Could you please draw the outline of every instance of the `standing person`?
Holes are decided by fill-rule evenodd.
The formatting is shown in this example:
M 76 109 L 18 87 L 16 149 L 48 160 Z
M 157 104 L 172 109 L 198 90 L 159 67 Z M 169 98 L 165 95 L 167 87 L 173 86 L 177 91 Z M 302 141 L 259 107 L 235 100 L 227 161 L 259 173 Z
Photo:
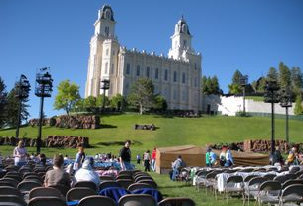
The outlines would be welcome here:
M 229 167 L 233 165 L 234 163 L 233 159 L 232 154 L 229 148 L 227 148 L 226 157 L 226 161 L 225 166 Z
M 137 164 L 140 164 L 141 162 L 141 158 L 140 154 L 137 154 L 136 158 L 137 160 Z
M 207 148 L 207 151 L 205 155 L 205 162 L 207 167 L 211 167 L 211 157 L 210 156 L 211 148 Z
M 119 159 L 120 161 L 121 170 L 133 170 L 133 167 L 130 162 L 131 160 L 131 152 L 130 148 L 131 142 L 130 140 L 126 140 L 125 143 L 125 144 L 121 150 L 120 151 Z
M 179 155 L 177 159 L 172 163 L 172 167 L 171 178 L 173 181 L 176 180 L 177 175 L 179 175 L 181 168 L 185 167 L 186 165 L 186 164 L 182 159 L 181 155 Z
M 156 172 L 155 171 L 156 169 L 155 165 L 156 159 L 156 147 L 154 147 L 152 151 L 151 164 L 152 171 Z
M 279 149 L 279 146 L 277 146 L 276 145 L 275 150 L 273 154 L 272 161 L 273 165 L 278 165 L 282 166 L 284 162 L 283 158 Z
M 77 169 L 81 168 L 81 166 L 85 159 L 84 147 L 81 145 L 79 145 L 78 148 L 78 152 L 77 152 L 75 161 L 74 166 L 74 171 L 79 170 Z
M 150 156 L 150 152 L 148 149 L 144 154 L 144 160 L 145 172 L 148 171 L 150 172 L 150 163 L 151 159 Z
M 66 188 L 70 188 L 71 186 L 71 180 L 70 175 L 66 172 L 64 171 L 63 167 L 64 159 L 62 155 L 55 155 L 53 161 L 54 167 L 53 165 L 53 170 L 50 170 L 46 172 L 44 183 L 44 186 L 47 187 L 51 185 L 62 185 L 68 187 Z
M 22 166 L 20 165 L 26 162 L 26 157 L 27 151 L 22 140 L 21 139 L 18 143 L 18 146 L 14 148 L 13 154 L 16 167 L 17 166 Z

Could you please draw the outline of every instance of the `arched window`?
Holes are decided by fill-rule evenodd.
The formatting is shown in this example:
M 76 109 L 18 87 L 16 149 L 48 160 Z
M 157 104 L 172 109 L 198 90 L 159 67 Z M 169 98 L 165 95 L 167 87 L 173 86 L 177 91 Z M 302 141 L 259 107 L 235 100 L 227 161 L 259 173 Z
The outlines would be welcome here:
M 127 62 L 126 73 L 127 74 L 129 75 L 130 73 L 130 64 L 128 63 Z
M 185 73 L 183 71 L 182 76 L 182 83 L 185 83 L 186 79 Z
M 159 73 L 158 75 L 159 72 L 157 67 L 155 70 L 155 79 L 158 79 Z
M 177 80 L 177 73 L 178 72 L 174 71 L 173 80 L 175 83 Z
M 169 70 L 165 69 L 164 76 L 164 80 L 167 81 L 168 79 L 168 71 Z
M 183 24 L 182 27 L 182 31 L 183 33 L 187 33 L 187 28 L 185 24 Z
M 140 67 L 141 66 L 137 65 L 137 71 L 136 72 L 137 76 L 140 76 Z
M 105 15 L 106 19 L 110 19 L 111 17 L 111 13 L 109 9 L 108 9 L 105 11 Z
M 105 28 L 105 36 L 109 36 L 109 27 L 107 25 Z
M 186 48 L 187 46 L 187 41 L 185 40 L 183 40 L 183 47 Z

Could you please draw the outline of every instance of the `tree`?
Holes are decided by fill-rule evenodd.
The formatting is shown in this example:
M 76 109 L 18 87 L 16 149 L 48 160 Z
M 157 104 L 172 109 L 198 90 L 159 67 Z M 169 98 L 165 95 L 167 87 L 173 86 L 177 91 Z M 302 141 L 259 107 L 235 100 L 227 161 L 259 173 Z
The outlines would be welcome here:
M 220 89 L 219 82 L 217 77 L 216 75 L 212 77 L 208 77 L 204 76 L 202 78 L 202 93 L 208 95 L 212 94 L 216 94 L 217 95 L 222 93 Z
M 116 94 L 118 95 L 113 96 L 110 101 L 110 105 L 113 109 L 114 108 L 118 110 L 121 110 L 126 103 L 125 100 L 121 94 Z
M 5 119 L 6 115 L 5 115 L 7 103 L 7 97 L 6 86 L 4 82 L 0 76 L 0 128 L 4 126 L 5 122 Z
M 218 79 L 216 75 L 214 75 L 211 79 L 211 92 L 214 94 L 220 94 L 220 88 Z
M 20 82 L 16 82 L 15 85 L 15 87 L 11 90 L 7 96 L 7 103 L 5 115 L 5 122 L 8 126 L 12 127 L 17 125 L 18 123 L 18 115 L 19 101 L 20 101 L 17 96 L 18 94 L 18 83 Z M 29 100 L 27 97 L 26 99 L 22 99 L 21 104 L 21 123 L 23 120 L 27 120 L 30 115 L 29 114 L 28 109 L 29 105 L 27 104 L 26 104 Z
M 68 116 L 72 108 L 74 108 L 74 107 L 76 103 L 80 98 L 79 91 L 79 87 L 78 85 L 74 83 L 70 83 L 70 81 L 69 80 L 65 80 L 61 82 L 60 83 L 57 88 L 58 92 L 56 98 L 55 97 L 54 109 L 58 110 L 63 109 L 66 111 L 66 112 Z
M 279 65 L 279 81 L 281 89 L 290 88 L 291 84 L 291 73 L 288 67 L 281 62 Z
M 83 100 L 83 104 L 85 105 L 82 105 L 86 108 L 91 108 L 96 107 L 97 103 L 97 101 L 96 97 L 92 96 L 89 96 Z
M 298 67 L 293 67 L 291 70 L 291 79 L 293 91 L 293 93 L 297 95 L 302 91 L 303 85 L 303 75 L 300 68 Z
M 302 95 L 300 94 L 301 95 L 297 95 L 295 104 L 294 113 L 295 115 L 299 115 L 303 113 L 302 102 Z
M 154 98 L 154 104 L 153 108 L 156 110 L 163 112 L 166 111 L 167 107 L 167 103 L 164 97 L 160 95 L 156 95 Z
M 108 97 L 106 96 L 105 95 L 105 99 L 103 95 L 98 95 L 96 98 L 96 107 L 102 107 L 103 105 L 104 100 L 105 102 L 105 106 L 109 106 L 110 102 Z
M 278 84 L 278 75 L 277 71 L 274 67 L 270 67 L 268 72 L 267 75 L 267 80 L 276 81 Z
M 131 91 L 128 97 L 128 101 L 132 106 L 139 107 L 139 113 L 142 114 L 147 109 L 152 107 L 153 105 L 154 96 L 153 93 L 154 88 L 151 80 L 147 78 L 139 78 L 132 86 Z
M 233 75 L 232 80 L 232 84 L 239 84 L 240 86 L 240 80 L 242 76 L 242 73 L 238 70 L 236 70 Z
M 240 83 L 240 80 L 242 76 L 241 72 L 238 70 L 236 70 L 233 75 L 232 77 L 232 81 L 231 84 L 228 85 L 229 90 L 229 94 L 239 94 L 243 91 L 242 90 Z

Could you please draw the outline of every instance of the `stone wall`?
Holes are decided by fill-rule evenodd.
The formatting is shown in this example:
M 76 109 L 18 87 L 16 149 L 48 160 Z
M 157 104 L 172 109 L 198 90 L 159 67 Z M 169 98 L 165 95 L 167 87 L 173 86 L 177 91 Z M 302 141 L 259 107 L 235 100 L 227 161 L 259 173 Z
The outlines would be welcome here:
M 251 152 L 249 151 L 256 152 L 270 152 L 271 150 L 271 140 L 257 139 L 255 140 L 245 140 L 243 143 L 243 144 L 244 151 Z M 286 153 L 290 150 L 290 146 L 287 144 L 286 140 L 275 140 L 275 146 L 279 146 L 280 151 Z M 298 146 L 303 145 L 301 142 Z
M 208 112 L 211 113 L 215 114 L 220 113 L 223 115 L 231 116 L 235 116 L 237 112 L 239 112 L 243 110 L 243 98 L 240 96 L 233 96 L 225 97 L 227 96 L 209 95 L 203 95 L 202 102 L 202 111 L 206 113 Z M 250 99 L 246 99 L 245 104 L 246 112 L 257 113 L 271 113 L 271 104 L 260 101 L 255 101 Z M 275 103 L 275 114 L 285 114 L 285 108 L 281 107 L 279 103 Z M 294 104 L 289 110 L 289 115 L 294 115 Z
M 61 128 L 83 129 L 96 129 L 100 127 L 100 117 L 95 115 L 75 115 L 71 116 L 63 115 L 62 116 L 47 118 L 43 119 L 42 124 L 44 126 L 53 126 Z M 29 121 L 29 125 L 32 126 L 38 126 L 39 124 L 39 119 L 32 119 L 30 120 Z
M 71 148 L 75 148 L 78 146 L 77 145 L 81 144 L 85 147 L 89 147 L 89 139 L 88 137 L 76 136 L 48 136 L 47 138 L 42 140 L 42 147 L 58 147 Z M 26 147 L 32 147 L 36 146 L 36 138 L 29 138 L 25 137 L 21 138 L 13 137 L 0 137 L 0 145 L 8 145 L 15 146 L 18 144 L 19 140 L 23 140 Z

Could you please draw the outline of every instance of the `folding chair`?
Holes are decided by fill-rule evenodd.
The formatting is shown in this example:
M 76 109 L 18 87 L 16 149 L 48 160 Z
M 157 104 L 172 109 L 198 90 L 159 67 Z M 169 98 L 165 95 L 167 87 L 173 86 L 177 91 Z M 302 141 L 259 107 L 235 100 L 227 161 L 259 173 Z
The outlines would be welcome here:
M 297 203 L 295 204 L 302 203 L 303 201 L 303 185 L 301 184 L 293 184 L 288 186 L 283 190 L 280 198 L 279 205 L 284 205 L 284 203 Z
M 75 182 L 77 183 L 73 186 L 76 187 L 86 187 L 91 189 L 95 191 L 97 191 L 97 187 L 95 183 L 91 181 L 78 181 L 80 182 Z
M 56 197 L 35 197 L 31 199 L 30 198 L 28 205 L 29 206 L 66 206 L 66 202 L 60 198 Z
M 170 198 L 166 198 L 157 204 L 159 205 L 157 206 L 173 206 L 177 205 L 186 206 L 195 206 L 195 202 L 191 199 L 190 198 L 178 197 L 168 197 Z
M 118 205 L 121 206 L 157 206 L 157 204 L 155 200 L 151 195 L 141 194 L 127 194 L 129 195 L 125 195 L 119 199 Z
M 79 206 L 102 206 L 116 206 L 116 204 L 113 199 L 110 198 L 105 196 L 96 195 L 93 195 L 82 198 L 79 202 L 78 205 Z
M 279 202 L 279 196 L 281 189 L 281 183 L 277 181 L 264 181 L 260 186 L 259 191 L 257 197 L 257 201 L 259 205 L 259 206 L 264 203 L 267 204 L 278 204 Z

